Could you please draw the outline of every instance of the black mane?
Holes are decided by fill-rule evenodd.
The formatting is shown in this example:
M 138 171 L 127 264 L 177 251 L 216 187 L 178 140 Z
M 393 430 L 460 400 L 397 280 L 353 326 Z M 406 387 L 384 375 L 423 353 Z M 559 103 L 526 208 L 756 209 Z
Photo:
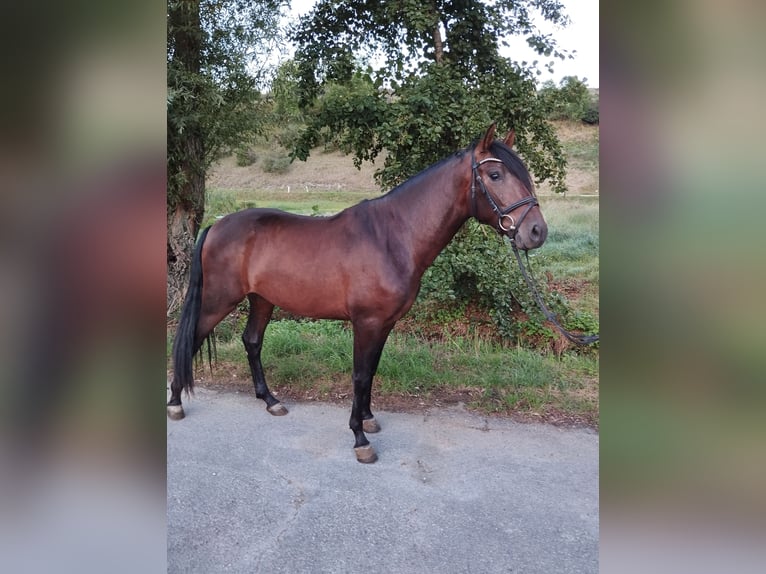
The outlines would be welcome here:
M 450 161 L 454 158 L 462 158 L 463 154 L 468 150 L 462 149 L 432 164 L 406 180 L 400 183 L 392 189 L 385 193 L 382 197 L 394 194 L 401 189 L 417 183 L 421 179 L 427 176 L 431 173 Z
M 525 165 L 519 156 L 508 146 L 503 142 L 499 140 L 495 140 L 490 147 L 490 151 L 496 158 L 501 160 L 506 167 L 515 177 L 521 181 L 530 193 L 534 194 L 534 187 L 529 173 Z M 406 180 L 396 186 L 392 189 L 371 201 L 376 201 L 390 195 L 395 195 L 400 189 L 405 188 L 417 183 L 421 178 L 425 177 L 430 173 L 455 158 L 462 158 L 465 153 L 472 151 L 476 146 L 476 142 L 467 148 L 461 149 L 433 164 Z

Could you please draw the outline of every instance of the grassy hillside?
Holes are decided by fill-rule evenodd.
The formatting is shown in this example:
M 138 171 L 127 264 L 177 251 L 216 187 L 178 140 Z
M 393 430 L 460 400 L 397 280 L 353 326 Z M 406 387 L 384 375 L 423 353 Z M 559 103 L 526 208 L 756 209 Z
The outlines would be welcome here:
M 255 163 L 240 168 L 234 155 L 222 159 L 209 171 L 206 185 L 212 196 L 227 194 L 240 206 L 255 203 L 264 206 L 277 206 L 281 200 L 300 207 L 314 200 L 336 202 L 344 207 L 365 198 L 376 196 L 382 192 L 374 180 L 375 165 L 366 162 L 358 169 L 354 167 L 352 158 L 336 151 L 314 150 L 306 162 L 296 160 L 282 173 L 264 171 L 263 164 L 276 153 L 283 153 L 266 146 L 254 148 Z M 598 126 L 589 126 L 580 123 L 558 122 L 556 127 L 569 163 L 567 177 L 568 195 L 598 195 L 598 155 L 599 135 Z M 550 188 L 543 182 L 537 186 L 540 196 L 550 195 Z

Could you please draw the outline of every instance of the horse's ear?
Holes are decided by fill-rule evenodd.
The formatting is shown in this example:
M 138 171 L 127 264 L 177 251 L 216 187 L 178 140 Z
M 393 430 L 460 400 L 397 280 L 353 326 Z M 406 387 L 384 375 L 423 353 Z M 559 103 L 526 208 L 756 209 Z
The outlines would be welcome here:
M 515 130 L 511 129 L 506 136 L 504 140 L 504 142 L 509 148 L 514 146 L 513 145 L 515 140 Z
M 496 124 L 494 121 L 489 127 L 481 142 L 481 151 L 488 151 L 491 145 L 494 141 L 494 137 L 496 128 Z

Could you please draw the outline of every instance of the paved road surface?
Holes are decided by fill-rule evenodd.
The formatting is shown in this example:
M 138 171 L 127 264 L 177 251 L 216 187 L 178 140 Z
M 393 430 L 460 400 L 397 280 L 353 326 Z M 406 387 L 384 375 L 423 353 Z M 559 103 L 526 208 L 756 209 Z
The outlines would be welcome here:
M 589 573 L 598 571 L 598 435 L 593 431 L 524 424 L 469 413 L 463 409 L 427 410 L 420 414 L 375 412 L 383 431 L 368 437 L 380 456 L 377 463 L 366 466 L 355 461 L 352 432 L 348 429 L 349 409 L 326 404 L 286 404 L 291 413 L 283 417 L 271 417 L 254 395 L 198 389 L 195 397 L 185 401 L 186 419 L 168 423 L 168 571 L 172 573 L 418 573 Z

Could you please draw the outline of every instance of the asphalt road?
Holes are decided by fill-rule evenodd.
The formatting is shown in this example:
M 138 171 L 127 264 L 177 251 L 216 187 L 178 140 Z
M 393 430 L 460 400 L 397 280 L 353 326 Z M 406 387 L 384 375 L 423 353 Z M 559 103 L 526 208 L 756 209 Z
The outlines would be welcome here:
M 460 409 L 429 409 L 418 415 L 373 411 L 383 430 L 368 437 L 380 456 L 377 463 L 366 466 L 355 461 L 352 432 L 348 429 L 349 409 L 326 404 L 286 404 L 291 413 L 283 417 L 270 416 L 255 395 L 198 389 L 195 398 L 185 400 L 186 419 L 168 422 L 167 445 L 168 572 L 175 573 L 420 573 L 589 573 L 598 571 L 598 435 L 594 431 L 515 423 L 505 419 L 479 416 Z

